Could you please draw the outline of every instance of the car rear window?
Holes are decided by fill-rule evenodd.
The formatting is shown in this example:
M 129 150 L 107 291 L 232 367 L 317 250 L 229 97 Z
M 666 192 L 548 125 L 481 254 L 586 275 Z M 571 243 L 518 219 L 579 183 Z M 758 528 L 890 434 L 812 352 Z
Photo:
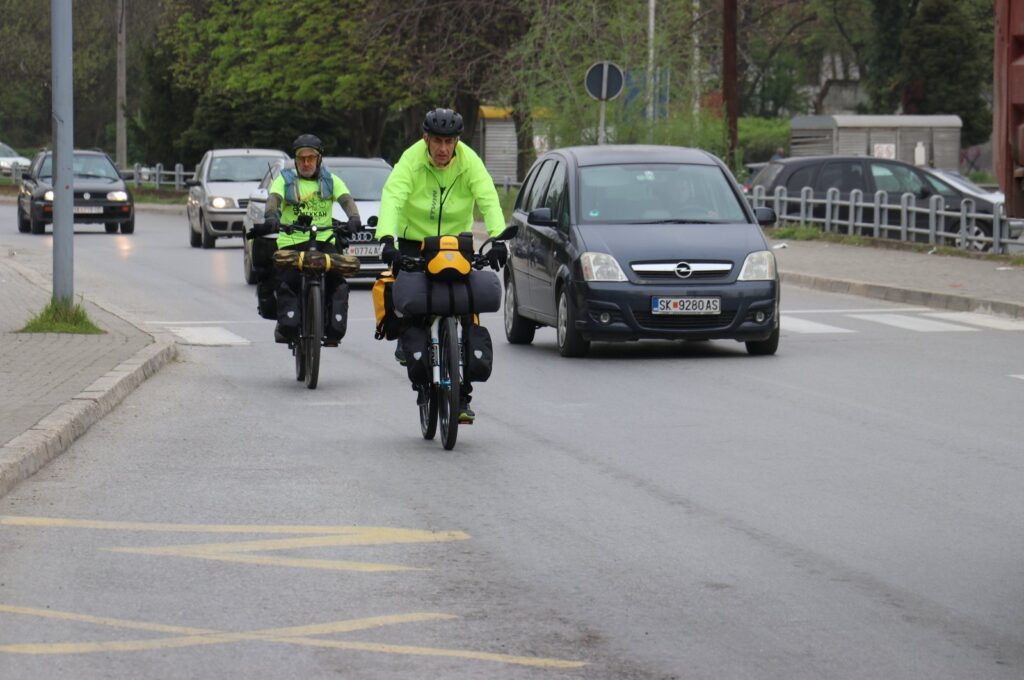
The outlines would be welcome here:
M 580 221 L 595 223 L 614 222 L 618 223 L 687 222 L 747 222 L 747 217 L 730 182 L 717 166 L 686 164 L 624 164 L 620 165 L 588 166 L 580 168 Z
M 761 169 L 753 178 L 751 182 L 751 187 L 762 186 L 767 190 L 783 168 L 783 165 L 779 163 L 769 163 Z

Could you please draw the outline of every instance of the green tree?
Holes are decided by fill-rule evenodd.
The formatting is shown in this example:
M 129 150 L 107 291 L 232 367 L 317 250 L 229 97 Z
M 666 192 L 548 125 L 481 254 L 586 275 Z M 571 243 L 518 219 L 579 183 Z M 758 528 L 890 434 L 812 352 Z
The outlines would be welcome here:
M 902 36 L 903 51 L 899 77 L 903 111 L 909 114 L 957 114 L 963 120 L 962 145 L 969 146 L 986 141 L 991 133 L 993 113 L 982 95 L 982 88 L 992 80 L 991 61 L 986 59 L 982 51 L 984 46 L 973 33 L 963 28 L 972 24 L 971 16 L 959 0 L 921 0 L 917 13 L 909 23 Z

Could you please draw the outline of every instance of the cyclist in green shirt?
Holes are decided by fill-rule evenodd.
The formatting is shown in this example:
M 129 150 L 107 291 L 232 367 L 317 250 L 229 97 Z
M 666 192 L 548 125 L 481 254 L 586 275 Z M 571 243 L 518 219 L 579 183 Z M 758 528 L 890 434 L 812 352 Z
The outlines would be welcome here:
M 317 234 L 317 241 L 325 241 L 332 236 L 332 206 L 335 201 L 341 205 L 348 219 L 345 229 L 351 235 L 361 229 L 359 213 L 354 200 L 344 182 L 322 165 L 323 145 L 319 138 L 311 134 L 303 134 L 296 138 L 292 146 L 295 168 L 286 167 L 272 183 L 269 189 L 263 224 L 259 233 L 278 231 L 277 249 L 307 250 L 309 234 L 300 230 L 288 234 L 287 227 L 296 223 L 300 215 L 310 216 L 312 225 L 322 228 Z M 274 338 L 279 342 L 287 342 L 295 337 L 298 329 L 298 293 L 301 289 L 301 274 L 296 270 L 282 270 L 277 273 L 277 325 Z M 325 293 L 332 304 L 331 319 L 335 317 L 334 308 L 343 306 L 347 314 L 348 286 L 339 286 L 333 277 L 329 277 Z M 336 345 L 340 338 L 328 328 L 326 345 Z M 338 252 L 333 243 L 319 243 L 320 249 L 325 252 Z
M 424 136 L 403 153 L 384 186 L 375 235 L 382 245 L 381 259 L 393 267 L 400 254 L 419 255 L 423 238 L 428 236 L 455 235 L 472 230 L 474 204 L 480 209 L 488 235 L 495 236 L 505 229 L 504 217 L 493 180 L 479 156 L 459 139 L 464 128 L 463 117 L 452 109 L 438 108 L 427 113 L 422 126 Z M 471 385 L 464 381 L 460 407 L 460 422 L 471 423 L 476 415 L 469 406 Z M 507 262 L 507 249 L 504 243 L 496 242 L 488 255 L 495 270 Z M 400 344 L 394 353 L 401 364 L 406 362 Z

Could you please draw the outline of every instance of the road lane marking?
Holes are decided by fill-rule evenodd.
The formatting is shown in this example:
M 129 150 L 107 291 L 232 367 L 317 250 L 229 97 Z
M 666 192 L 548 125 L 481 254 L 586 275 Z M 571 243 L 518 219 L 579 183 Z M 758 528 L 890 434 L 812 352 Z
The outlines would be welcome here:
M 781 314 L 845 314 L 868 313 L 917 313 L 934 311 L 932 308 L 922 307 L 907 307 L 903 308 L 867 308 L 863 309 L 851 308 L 821 309 L 785 309 L 781 310 Z
M 898 328 L 918 332 L 976 332 L 980 329 L 918 317 L 896 314 L 850 314 L 849 317 L 891 326 Z
M 426 568 L 401 565 L 345 560 L 318 559 L 292 556 L 284 557 L 262 554 L 275 551 L 346 546 L 370 546 L 443 542 L 469 540 L 469 534 L 461 531 L 434 531 L 381 527 L 332 526 L 271 526 L 263 527 L 251 525 L 192 525 L 86 520 L 38 517 L 0 516 L 0 525 L 124 531 L 235 534 L 293 534 L 291 538 L 135 547 L 109 547 L 102 550 L 121 553 L 180 557 L 266 566 L 278 566 L 328 570 L 354 571 L 370 573 L 421 570 Z
M 852 333 L 856 331 L 828 324 L 811 321 L 786 314 L 781 315 L 781 331 L 803 334 L 847 333 Z
M 175 637 L 78 643 L 20 643 L 0 645 L 0 653 L 35 655 L 56 655 L 139 651 L 255 641 L 391 654 L 456 658 L 553 669 L 581 668 L 588 664 L 583 661 L 514 655 L 466 650 L 322 639 L 313 636 L 371 630 L 400 624 L 451 620 L 460 618 L 452 614 L 433 612 L 420 612 L 372 617 L 301 626 L 293 626 L 232 633 L 213 629 L 172 626 L 104 617 L 98 617 L 63 611 L 0 604 L 0 613 L 30 616 L 111 627 L 174 634 Z
M 252 344 L 247 339 L 218 326 L 168 326 L 169 330 L 183 340 L 183 344 L 207 346 L 242 346 Z
M 1024 374 L 1019 374 L 1015 375 L 1010 375 L 1010 377 L 1019 379 L 1024 380 Z
M 997 330 L 1018 331 L 1024 331 L 1024 321 L 992 315 L 973 312 L 934 312 L 924 315 L 928 317 L 969 324 Z

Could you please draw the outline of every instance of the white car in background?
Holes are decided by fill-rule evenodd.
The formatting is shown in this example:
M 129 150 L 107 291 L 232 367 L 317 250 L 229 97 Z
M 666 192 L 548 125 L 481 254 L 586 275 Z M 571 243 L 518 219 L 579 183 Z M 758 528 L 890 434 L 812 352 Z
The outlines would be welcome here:
M 19 154 L 12 148 L 4 143 L 0 142 L 0 174 L 11 176 L 15 165 L 20 166 L 22 170 L 27 169 L 30 164 L 30 160 Z
M 191 247 L 213 248 L 217 239 L 227 237 L 241 237 L 243 233 L 243 221 L 248 205 L 249 194 L 256 189 L 269 168 L 274 162 L 289 157 L 283 151 L 271 149 L 218 149 L 207 151 L 197 166 L 194 178 L 187 181 L 189 192 L 186 206 L 189 230 L 189 239 Z

